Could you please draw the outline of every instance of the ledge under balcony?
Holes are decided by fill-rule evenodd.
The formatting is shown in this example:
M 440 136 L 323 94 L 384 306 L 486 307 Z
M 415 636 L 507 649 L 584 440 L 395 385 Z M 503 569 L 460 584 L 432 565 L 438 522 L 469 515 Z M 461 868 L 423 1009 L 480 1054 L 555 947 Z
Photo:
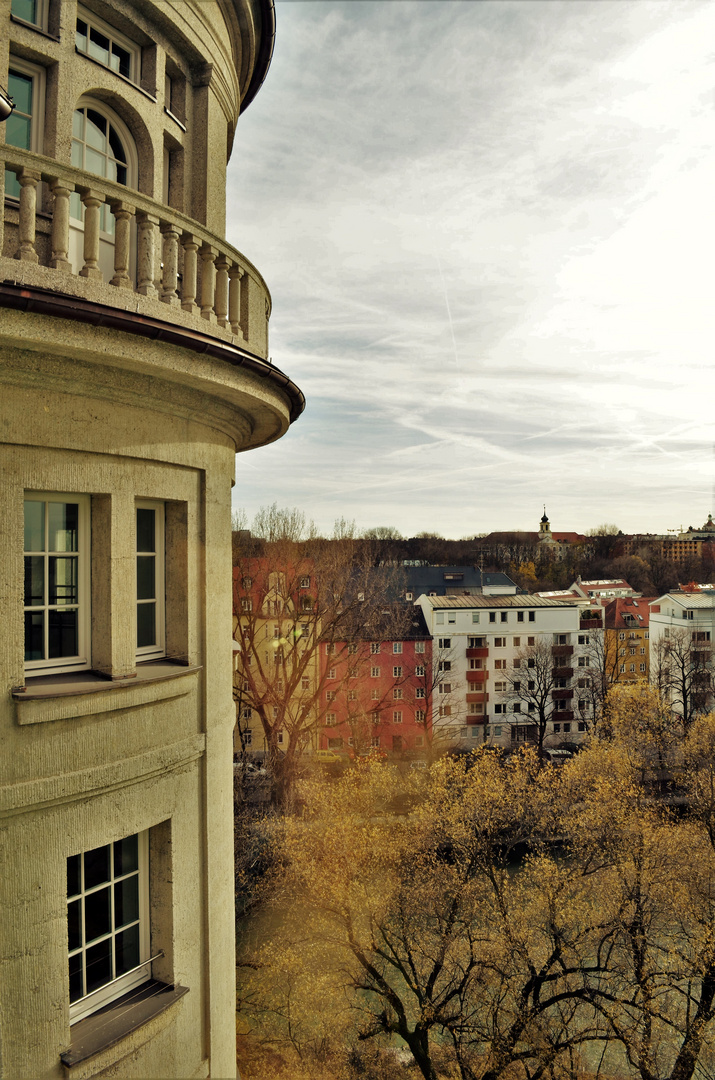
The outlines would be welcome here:
M 0 187 L 4 188 L 4 170 L 14 173 L 20 183 L 20 199 L 5 198 L 0 230 L 0 305 L 88 323 L 173 344 L 244 369 L 275 385 L 288 399 L 291 422 L 301 414 L 306 402 L 299 388 L 267 359 L 270 295 L 261 274 L 242 254 L 191 218 L 136 191 L 28 151 L 0 146 Z M 71 197 L 76 194 L 82 205 L 83 222 L 71 219 Z
M 466 700 L 468 704 L 479 703 L 484 703 L 488 702 L 489 698 L 488 692 L 476 693 L 466 693 Z

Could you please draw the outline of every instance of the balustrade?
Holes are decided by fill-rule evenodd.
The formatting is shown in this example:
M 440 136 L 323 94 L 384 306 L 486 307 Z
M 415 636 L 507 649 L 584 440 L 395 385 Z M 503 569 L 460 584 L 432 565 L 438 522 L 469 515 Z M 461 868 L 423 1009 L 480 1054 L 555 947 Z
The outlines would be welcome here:
M 114 274 L 106 283 L 122 290 L 130 290 L 172 306 L 227 331 L 243 342 L 248 341 L 251 288 L 261 288 L 259 281 L 239 261 L 238 253 L 196 225 L 179 213 L 109 181 L 57 165 L 51 172 L 27 167 L 31 154 L 8 147 L 0 148 L 0 174 L 4 168 L 18 176 L 20 191 L 15 259 L 38 264 L 41 250 L 47 268 L 93 281 L 105 281 L 99 245 L 106 244 L 110 231 L 102 217 L 108 210 L 112 218 Z M 71 222 L 70 199 L 75 190 L 81 199 L 84 213 L 81 268 L 73 269 L 70 253 Z M 42 181 L 48 186 L 42 218 L 50 217 L 49 247 L 37 245 L 38 195 Z

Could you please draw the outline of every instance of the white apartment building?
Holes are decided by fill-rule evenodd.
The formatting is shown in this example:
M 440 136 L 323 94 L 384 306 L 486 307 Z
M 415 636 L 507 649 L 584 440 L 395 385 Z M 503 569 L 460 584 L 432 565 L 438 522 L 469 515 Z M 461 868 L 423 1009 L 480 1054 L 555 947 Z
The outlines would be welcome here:
M 586 729 L 589 657 L 587 653 L 588 635 L 579 631 L 579 602 L 567 603 L 531 595 L 495 596 L 421 596 L 417 600 L 433 638 L 433 660 L 435 667 L 432 719 L 434 739 L 442 738 L 460 746 L 476 746 L 484 742 L 506 748 L 536 739 L 534 717 L 529 715 L 533 707 L 515 697 L 512 686 L 515 659 L 525 663 L 525 653 L 546 641 L 553 657 L 553 689 L 544 746 L 552 747 L 581 740 Z
M 675 711 L 683 713 L 685 697 L 685 710 L 688 721 L 696 713 L 705 711 L 713 706 L 712 644 L 715 639 L 715 595 L 711 592 L 686 592 L 674 591 L 660 597 L 650 604 L 650 676 L 668 696 Z

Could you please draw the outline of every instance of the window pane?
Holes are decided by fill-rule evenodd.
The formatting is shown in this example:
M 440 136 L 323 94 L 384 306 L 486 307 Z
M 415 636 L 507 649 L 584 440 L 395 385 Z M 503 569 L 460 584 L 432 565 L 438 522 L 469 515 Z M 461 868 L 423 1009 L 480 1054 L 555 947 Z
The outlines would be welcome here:
M 112 939 L 108 939 L 88 949 L 86 953 L 86 964 L 87 994 L 110 981 L 112 977 L 111 955 L 112 949 Z
M 82 946 L 81 916 L 81 899 L 77 899 L 68 905 L 68 946 L 70 951 L 74 951 Z
M 44 551 L 44 503 L 32 500 L 26 500 L 24 504 L 24 550 L 28 552 L 33 551 Z
M 109 39 L 94 28 L 90 26 L 89 45 L 89 55 L 93 58 L 108 66 L 109 64 Z
M 131 58 L 129 52 L 113 42 L 112 47 L 112 53 L 111 66 L 113 70 L 117 71 L 126 78 L 130 78 L 130 66 Z
M 15 102 L 15 111 L 19 111 L 26 116 L 31 116 L 32 112 L 32 99 L 33 81 L 32 76 L 16 71 L 10 71 L 8 77 L 8 90 Z
M 137 508 L 137 552 L 155 552 L 155 510 L 148 508 Z
M 82 955 L 81 953 L 69 958 L 70 1001 L 74 1002 L 83 996 L 82 963 Z
M 77 559 L 73 557 L 49 557 L 49 604 L 78 604 L 78 589 L 77 585 L 78 563 Z M 32 557 L 41 559 L 43 557 Z
M 68 611 L 54 610 L 48 612 L 48 658 L 56 658 L 78 656 L 78 613 L 76 608 Z
M 111 152 L 116 159 L 121 162 L 126 163 L 127 159 L 125 150 L 120 138 L 114 127 L 110 123 L 109 128 L 109 144 Z
M 12 0 L 11 7 L 11 13 L 15 16 L 28 22 L 33 24 L 37 24 L 37 0 Z
M 116 877 L 138 870 L 138 835 L 131 836 L 119 841 L 114 844 L 114 873 Z
M 44 565 L 45 561 L 42 555 L 36 556 L 25 556 L 25 606 L 35 606 L 44 604 Z
M 78 552 L 78 503 L 63 503 L 49 502 L 48 507 L 48 550 L 56 552 Z
M 137 600 L 153 599 L 156 595 L 155 586 L 155 560 L 154 556 L 137 556 Z
M 137 611 L 137 647 L 140 648 L 156 644 L 156 628 L 155 607 L 154 603 L 138 604 Z
M 31 121 L 29 117 L 23 116 L 16 112 L 12 112 L 6 123 L 6 141 L 8 145 L 22 149 L 31 150 Z
M 134 875 L 115 884 L 114 889 L 115 911 L 115 926 L 120 927 L 138 920 L 139 910 L 138 875 Z
M 85 146 L 85 166 L 86 170 L 96 175 L 103 177 L 106 175 L 107 160 L 105 155 L 91 148 L 90 146 Z
M 85 885 L 85 889 L 89 889 L 110 880 L 110 846 L 106 845 L 84 853 Z
M 139 926 L 136 925 L 117 934 L 116 939 L 116 974 L 120 975 L 139 965 L 140 960 L 139 941 Z
M 25 612 L 25 660 L 28 661 L 44 659 L 44 612 Z
M 81 879 L 80 870 L 81 864 L 80 862 L 81 858 L 80 854 L 67 858 L 67 894 L 68 898 L 78 894 L 81 890 Z
M 73 115 L 73 120 L 72 133 L 75 138 L 81 141 L 83 141 L 85 115 L 83 110 L 77 108 Z M 86 31 L 86 24 L 80 24 L 85 26 L 85 33 Z M 78 21 L 78 27 L 80 25 Z
M 109 886 L 98 890 L 85 896 L 84 904 L 85 912 L 85 936 L 87 943 L 107 934 L 111 928 L 111 890 Z
M 85 138 L 86 144 L 102 151 L 106 151 L 106 138 L 107 122 L 100 112 L 90 108 L 86 110 Z

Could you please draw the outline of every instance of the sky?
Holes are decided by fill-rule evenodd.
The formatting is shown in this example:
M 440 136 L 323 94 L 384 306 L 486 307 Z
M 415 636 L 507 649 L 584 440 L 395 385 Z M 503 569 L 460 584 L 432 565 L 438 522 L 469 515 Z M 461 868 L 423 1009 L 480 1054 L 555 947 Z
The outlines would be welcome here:
M 409 537 L 425 530 L 456 538 L 494 530 L 537 529 L 544 503 L 554 531 L 586 531 L 608 521 L 631 533 L 701 525 L 714 508 L 715 426 L 714 394 L 715 4 L 708 0 L 277 0 L 277 44 L 265 84 L 239 123 L 228 175 L 228 240 L 257 265 L 271 290 L 270 356 L 306 393 L 307 409 L 280 441 L 238 457 L 233 504 L 251 519 L 260 506 L 298 507 L 328 535 L 339 517 L 355 521 L 358 529 L 390 525 Z

